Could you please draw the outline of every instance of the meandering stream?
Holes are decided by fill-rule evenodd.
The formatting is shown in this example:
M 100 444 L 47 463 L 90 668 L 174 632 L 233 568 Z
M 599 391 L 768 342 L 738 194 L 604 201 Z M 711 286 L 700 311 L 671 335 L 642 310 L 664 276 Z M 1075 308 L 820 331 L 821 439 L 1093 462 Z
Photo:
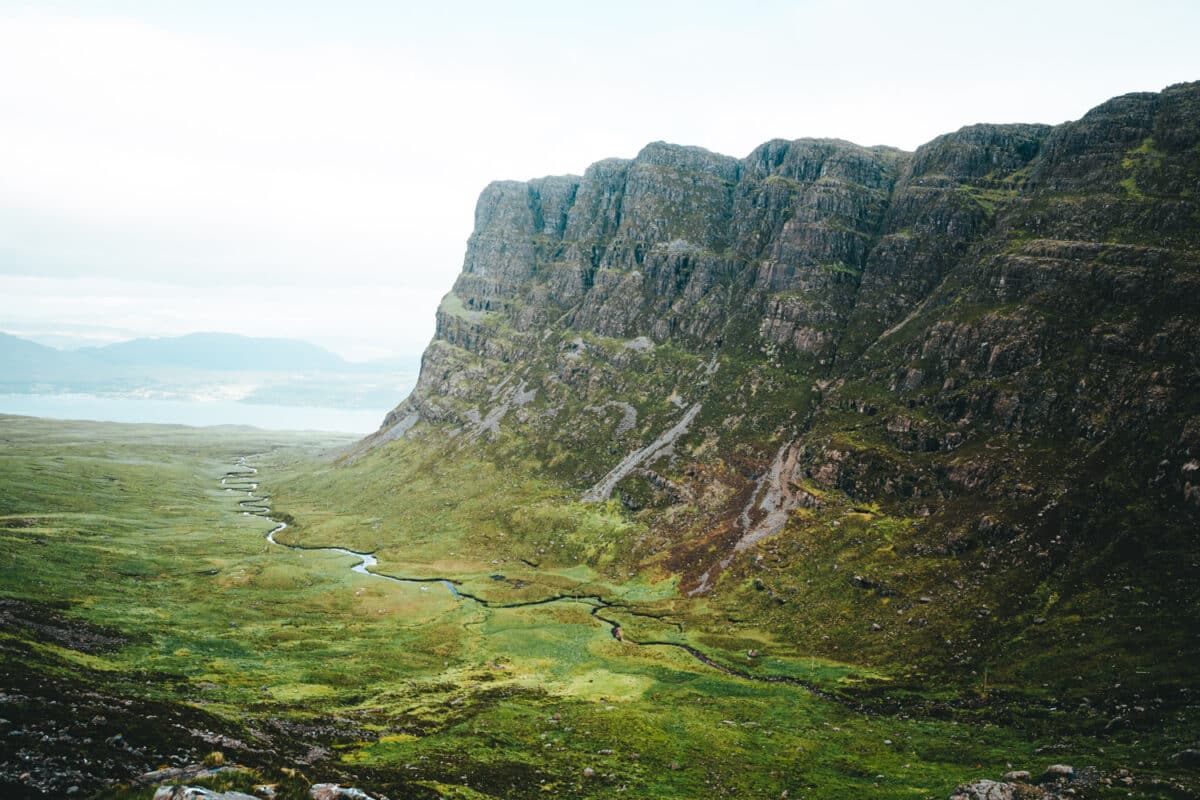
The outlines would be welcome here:
M 441 584 L 456 598 L 491 609 L 505 609 L 538 606 L 559 602 L 582 602 L 592 606 L 591 615 L 609 627 L 611 635 L 618 640 L 636 647 L 670 647 L 689 654 L 700 663 L 728 675 L 751 681 L 798 686 L 817 696 L 861 710 L 859 706 L 792 676 L 755 674 L 718 662 L 692 645 L 662 640 L 634 640 L 623 634 L 620 623 L 603 615 L 607 609 L 621 609 L 632 615 L 659 619 L 654 615 L 636 611 L 621 603 L 614 602 L 593 594 L 559 594 L 536 600 L 513 602 L 497 602 L 463 591 L 459 582 L 443 577 L 416 578 L 391 576 L 371 570 L 379 564 L 375 555 L 332 546 L 311 546 L 288 544 L 277 540 L 276 535 L 289 526 L 285 521 L 271 517 L 267 496 L 255 494 L 260 484 L 254 480 L 260 470 L 247 464 L 247 456 L 236 459 L 237 469 L 226 472 L 219 484 L 229 492 L 245 491 L 246 497 L 237 503 L 245 515 L 261 517 L 275 524 L 266 537 L 271 544 L 294 550 L 327 552 L 355 557 L 359 561 L 350 568 L 353 572 L 383 580 L 409 584 Z

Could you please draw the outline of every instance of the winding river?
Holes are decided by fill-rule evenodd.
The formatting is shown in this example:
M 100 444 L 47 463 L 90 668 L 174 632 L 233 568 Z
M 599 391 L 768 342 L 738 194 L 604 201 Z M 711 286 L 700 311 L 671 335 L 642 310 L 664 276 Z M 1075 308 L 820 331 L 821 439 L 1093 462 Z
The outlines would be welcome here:
M 275 524 L 266 537 L 271 544 L 294 550 L 327 552 L 355 557 L 359 561 L 350 568 L 353 572 L 383 580 L 408 584 L 441 584 L 457 599 L 492 609 L 502 609 L 538 606 L 559 602 L 582 602 L 592 606 L 591 615 L 609 627 L 611 635 L 618 640 L 636 647 L 669 647 L 687 653 L 699 662 L 722 673 L 749 681 L 799 686 L 812 694 L 863 711 L 859 706 L 792 676 L 751 673 L 717 661 L 691 645 L 663 640 L 633 640 L 623 633 L 620 622 L 603 615 L 607 609 L 620 609 L 629 615 L 660 619 L 657 615 L 637 611 L 622 603 L 613 602 L 595 594 L 559 594 L 536 600 L 504 603 L 486 599 L 461 590 L 459 582 L 444 577 L 414 578 L 390 576 L 373 570 L 379 563 L 373 554 L 338 547 L 294 545 L 278 541 L 276 535 L 288 527 L 287 522 L 272 517 L 267 495 L 255 495 L 259 485 L 255 478 L 260 470 L 246 463 L 250 455 L 236 459 L 237 469 L 226 472 L 219 484 L 229 492 L 245 491 L 246 497 L 238 503 L 244 515 L 263 518 Z

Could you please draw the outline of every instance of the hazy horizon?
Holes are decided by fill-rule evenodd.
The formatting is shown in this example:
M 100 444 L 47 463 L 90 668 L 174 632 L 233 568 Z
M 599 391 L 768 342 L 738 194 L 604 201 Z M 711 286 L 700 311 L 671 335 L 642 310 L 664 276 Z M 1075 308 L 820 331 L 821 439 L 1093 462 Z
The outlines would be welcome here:
M 65 420 L 79 419 L 132 423 L 186 424 L 191 426 L 246 425 L 275 430 L 321 430 L 365 434 L 378 428 L 386 413 L 412 390 L 420 367 L 417 357 L 353 362 L 300 338 L 250 337 L 219 332 L 203 332 L 177 337 L 144 337 L 100 348 L 34 349 L 25 344 L 33 340 L 0 331 L 0 413 Z
M 301 337 L 287 336 L 251 336 L 230 331 L 208 330 L 197 330 L 174 334 L 128 336 L 119 338 L 89 337 L 85 334 L 59 333 L 27 333 L 17 330 L 0 328 L 0 335 L 9 335 L 66 353 L 149 340 L 171 340 L 199 336 L 235 336 L 261 340 L 272 340 L 309 344 L 341 358 L 348 364 L 359 365 L 380 361 L 419 359 L 420 352 L 384 356 L 352 358 L 343 356 L 335 351 Z

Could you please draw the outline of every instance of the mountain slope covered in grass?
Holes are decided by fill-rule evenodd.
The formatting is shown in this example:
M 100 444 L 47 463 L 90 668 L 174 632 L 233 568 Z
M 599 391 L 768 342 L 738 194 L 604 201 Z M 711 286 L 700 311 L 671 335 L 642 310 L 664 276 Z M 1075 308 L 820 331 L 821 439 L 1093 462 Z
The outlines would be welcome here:
M 603 160 L 578 175 L 491 184 L 481 195 L 462 273 L 441 307 L 418 385 L 362 452 L 417 448 L 453 476 L 457 464 L 484 458 L 518 482 L 527 475 L 560 487 L 553 501 L 500 496 L 484 528 L 506 538 L 496 549 L 542 564 L 576 564 L 677 580 L 679 606 L 695 603 L 712 625 L 764 627 L 798 651 L 887 668 L 896 680 L 948 679 L 962 686 L 1000 686 L 1106 702 L 1086 709 L 1100 729 L 1152 696 L 1165 708 L 1191 708 L 1200 592 L 1196 562 L 1200 513 L 1200 83 L 1119 97 L 1064 125 L 974 125 L 937 138 L 913 153 L 834 140 L 770 141 L 742 159 L 657 142 L 632 160 Z M 388 458 L 373 454 L 351 458 L 327 480 L 353 482 Z M 380 506 L 411 502 L 404 481 L 397 480 Z M 599 535 L 589 526 L 599 508 L 621 520 Z

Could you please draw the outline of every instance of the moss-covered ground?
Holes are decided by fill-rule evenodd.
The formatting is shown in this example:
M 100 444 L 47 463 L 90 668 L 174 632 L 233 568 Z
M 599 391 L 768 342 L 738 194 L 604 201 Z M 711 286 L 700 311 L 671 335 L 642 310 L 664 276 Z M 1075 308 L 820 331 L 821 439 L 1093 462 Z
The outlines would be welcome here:
M 861 666 L 853 651 L 838 660 L 810 656 L 803 634 L 781 637 L 770 605 L 735 615 L 726 603 L 682 600 L 668 571 L 624 557 L 647 528 L 616 504 L 582 505 L 535 473 L 405 442 L 368 452 L 352 468 L 336 467 L 330 455 L 348 442 L 330 436 L 57 422 L 0 416 L 0 598 L 109 635 L 109 645 L 95 647 L 9 614 L 0 629 L 7 735 L 0 760 L 53 755 L 26 734 L 45 731 L 53 698 L 80 710 L 102 695 L 116 708 L 84 744 L 85 720 L 63 719 L 71 754 L 114 763 L 104 797 L 148 797 L 152 790 L 119 785 L 143 769 L 198 760 L 212 749 L 253 769 L 207 779 L 210 784 L 248 789 L 254 781 L 278 782 L 282 797 L 303 796 L 308 781 L 338 780 L 393 797 L 713 797 L 944 798 L 959 781 L 1057 762 L 1150 771 L 1171 781 L 1186 780 L 1158 754 L 1192 730 L 1187 713 L 1103 732 L 1037 686 L 987 685 L 967 691 L 896 665 Z M 248 456 L 276 514 L 291 521 L 280 542 L 376 552 L 380 573 L 407 578 L 448 578 L 489 605 L 458 596 L 439 583 L 398 583 L 352 572 L 353 556 L 284 548 L 265 540 L 274 523 L 242 511 L 246 493 L 219 484 L 239 456 Z M 806 624 L 864 613 L 860 600 L 831 582 L 829 604 L 798 616 Z M 691 646 L 720 666 L 751 676 L 787 676 L 797 683 L 770 682 L 722 672 L 674 644 Z M 139 759 L 107 740 L 115 732 L 141 747 Z M 1139 796 L 1173 796 L 1166 784 L 1138 786 Z M 21 781 L 5 774 L 10 795 L 20 797 Z M 615 639 L 605 618 L 621 624 L 623 640 Z M 863 514 L 863 529 L 885 524 Z

